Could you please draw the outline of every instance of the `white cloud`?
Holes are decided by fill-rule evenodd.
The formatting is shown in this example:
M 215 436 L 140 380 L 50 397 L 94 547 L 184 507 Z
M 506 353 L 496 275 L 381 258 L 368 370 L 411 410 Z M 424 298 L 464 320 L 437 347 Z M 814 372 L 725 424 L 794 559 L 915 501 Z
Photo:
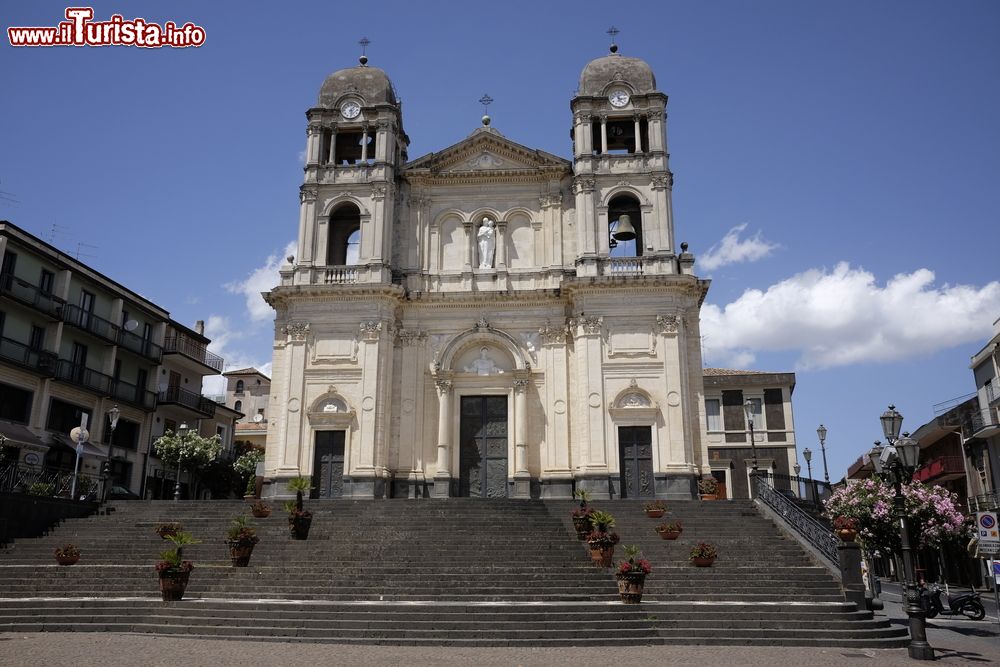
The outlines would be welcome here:
M 740 263 L 757 261 L 771 254 L 779 245 L 762 239 L 760 230 L 751 238 L 741 239 L 741 234 L 746 228 L 748 224 L 744 223 L 729 230 L 720 242 L 712 246 L 698 261 L 698 265 L 704 270 L 711 271 L 726 265 Z
M 262 298 L 261 292 L 268 291 L 279 284 L 279 269 L 285 258 L 296 254 L 297 242 L 293 240 L 286 245 L 283 254 L 276 253 L 269 256 L 265 261 L 264 265 L 253 270 L 245 280 L 232 282 L 225 285 L 226 289 L 233 293 L 245 295 L 247 312 L 251 320 L 256 321 L 268 320 L 272 318 L 274 311 Z
M 266 375 L 270 376 L 272 364 L 270 360 L 261 363 L 260 359 L 248 355 L 238 349 L 234 349 L 233 345 L 244 337 L 242 333 L 231 326 L 229 318 L 217 315 L 210 315 L 206 321 L 205 334 L 211 341 L 209 345 L 210 351 L 225 359 L 224 372 L 249 367 L 255 367 Z M 219 375 L 205 377 L 202 392 L 207 395 L 217 395 L 225 392 L 225 378 Z
M 701 325 L 707 357 L 713 365 L 747 366 L 758 351 L 798 351 L 797 368 L 819 368 L 871 362 L 889 362 L 924 356 L 953 346 L 984 340 L 992 334 L 992 323 L 1000 313 L 1000 282 L 994 281 L 980 287 L 961 285 L 934 286 L 934 273 L 926 268 L 895 276 L 883 286 L 878 286 L 873 275 L 861 268 L 853 269 L 844 261 L 831 270 L 812 270 L 791 277 L 763 290 L 749 290 L 724 307 L 707 303 L 702 310 Z

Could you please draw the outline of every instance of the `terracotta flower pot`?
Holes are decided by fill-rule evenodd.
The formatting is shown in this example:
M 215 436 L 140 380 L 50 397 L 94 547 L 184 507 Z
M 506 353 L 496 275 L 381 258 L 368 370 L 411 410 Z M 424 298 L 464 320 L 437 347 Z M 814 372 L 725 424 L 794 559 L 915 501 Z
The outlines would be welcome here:
M 182 599 L 188 583 L 190 575 L 190 571 L 180 571 L 164 570 L 159 573 L 160 588 L 163 601 L 178 601 Z
M 254 509 L 256 510 L 251 510 L 251 514 L 256 518 L 264 518 L 269 517 L 271 513 L 271 509 L 264 510 Z
M 712 501 L 717 500 L 718 497 L 717 494 L 700 494 L 700 499 L 704 501 Z
M 857 530 L 853 529 L 839 529 L 835 531 L 840 540 L 846 543 L 855 541 L 857 534 Z
M 654 518 L 659 518 L 663 516 L 666 510 L 658 510 L 660 509 L 652 510 L 648 509 L 645 510 L 647 517 Z
M 715 561 L 714 557 L 710 558 L 700 557 L 691 558 L 691 562 L 698 567 L 711 567 Z
M 640 604 L 642 595 L 646 573 L 640 572 L 634 573 L 616 574 L 618 585 L 619 593 L 624 604 Z
M 678 539 L 681 534 L 681 531 L 657 531 L 661 538 L 665 540 L 674 540 Z
M 77 555 L 56 556 L 57 563 L 62 566 L 69 566 L 74 564 L 79 561 L 80 555 L 76 554 Z
M 579 540 L 585 540 L 591 529 L 590 517 L 582 516 L 580 517 L 573 517 L 573 524 Z
M 311 516 L 289 516 L 289 527 L 292 538 L 298 540 L 307 540 L 312 518 Z
M 590 552 L 592 561 L 596 567 L 605 568 L 611 567 L 613 563 L 614 545 L 604 546 L 595 546 L 591 545 Z
M 229 545 L 232 567 L 247 567 L 249 563 L 255 543 L 251 542 L 230 541 L 226 543 Z

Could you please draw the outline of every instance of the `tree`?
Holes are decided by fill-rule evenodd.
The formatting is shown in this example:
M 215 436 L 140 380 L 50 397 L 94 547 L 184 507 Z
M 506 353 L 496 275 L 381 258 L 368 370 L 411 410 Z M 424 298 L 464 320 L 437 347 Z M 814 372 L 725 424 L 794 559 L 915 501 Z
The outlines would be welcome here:
M 899 528 L 894 517 L 893 500 L 895 493 L 893 486 L 878 478 L 873 477 L 838 489 L 825 503 L 825 514 L 831 519 L 840 516 L 857 519 L 859 540 L 869 554 L 879 551 L 899 555 L 901 551 Z M 939 486 L 928 486 L 919 482 L 902 485 L 906 513 L 909 521 L 911 536 L 919 548 L 938 548 L 942 543 L 965 536 L 967 532 L 966 518 L 958 508 L 958 496 Z
M 219 434 L 206 438 L 194 432 L 188 432 L 183 435 L 168 431 L 154 442 L 154 448 L 157 455 L 166 466 L 186 469 L 190 472 L 199 474 L 211 464 L 220 455 L 222 447 Z

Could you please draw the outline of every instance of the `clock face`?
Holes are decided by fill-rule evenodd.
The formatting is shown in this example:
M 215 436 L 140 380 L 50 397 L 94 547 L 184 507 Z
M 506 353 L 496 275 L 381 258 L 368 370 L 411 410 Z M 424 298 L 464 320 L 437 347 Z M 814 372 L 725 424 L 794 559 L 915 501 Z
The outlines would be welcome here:
M 622 89 L 616 89 L 610 93 L 609 98 L 611 105 L 618 108 L 623 107 L 629 103 L 630 97 L 629 93 Z
M 355 118 L 360 114 L 361 108 L 357 102 L 353 101 L 347 101 L 341 107 L 341 113 L 344 118 L 349 119 Z

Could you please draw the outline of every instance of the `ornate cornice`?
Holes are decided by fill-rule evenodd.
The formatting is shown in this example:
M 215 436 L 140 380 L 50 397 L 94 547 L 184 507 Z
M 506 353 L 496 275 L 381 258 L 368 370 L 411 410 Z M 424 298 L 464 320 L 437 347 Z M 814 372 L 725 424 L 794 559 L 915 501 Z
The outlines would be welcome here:
M 657 329 L 660 333 L 669 334 L 677 334 L 681 319 L 676 315 L 672 314 L 670 315 L 656 315 L 656 323 Z
M 566 325 L 552 327 L 547 320 L 545 324 L 538 332 L 542 338 L 543 345 L 552 345 L 565 344 L 569 332 Z
M 284 330 L 286 334 L 292 342 L 304 342 L 307 338 L 310 328 L 309 322 L 303 321 L 293 321 L 284 326 Z
M 379 335 L 383 328 L 382 321 L 368 321 L 366 322 L 362 322 L 359 326 L 360 335 L 362 340 L 370 342 L 379 340 Z

